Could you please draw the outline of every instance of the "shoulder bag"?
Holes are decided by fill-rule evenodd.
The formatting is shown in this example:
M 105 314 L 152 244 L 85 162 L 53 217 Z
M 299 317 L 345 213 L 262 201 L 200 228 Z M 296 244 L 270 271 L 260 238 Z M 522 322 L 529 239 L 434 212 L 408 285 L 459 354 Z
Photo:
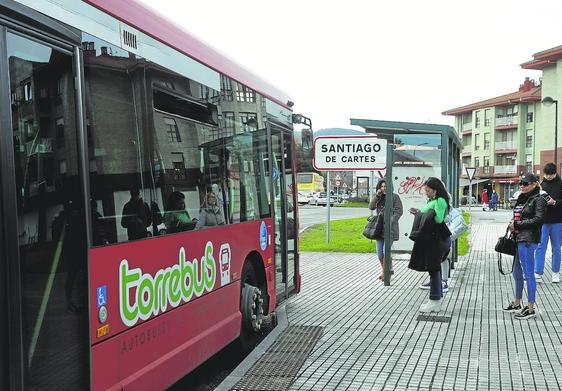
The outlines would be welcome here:
M 513 269 L 513 263 L 509 272 L 505 271 L 508 269 L 503 266 L 504 262 L 503 255 L 515 256 L 517 247 L 515 240 L 511 235 L 508 235 L 509 229 L 506 229 L 506 233 L 502 237 L 498 238 L 498 240 L 495 246 L 495 250 L 498 254 L 497 256 L 498 270 L 502 275 L 506 275 L 511 273 Z

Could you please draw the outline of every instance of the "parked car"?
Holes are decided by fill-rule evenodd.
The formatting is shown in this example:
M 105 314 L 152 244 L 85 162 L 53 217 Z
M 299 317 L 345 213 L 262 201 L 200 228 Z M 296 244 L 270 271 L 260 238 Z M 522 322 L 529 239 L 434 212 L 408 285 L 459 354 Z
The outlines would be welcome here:
M 469 203 L 469 196 L 461 196 L 460 201 L 460 205 L 468 205 Z M 477 202 L 476 197 L 472 196 L 471 198 L 470 205 L 477 205 Z
M 317 205 L 315 206 L 321 205 L 326 206 L 328 202 L 327 193 L 325 192 L 321 192 L 318 197 L 312 200 L 310 200 L 309 204 L 312 205 Z M 332 195 L 330 198 L 330 205 L 335 205 L 333 204 L 337 201 L 336 200 Z

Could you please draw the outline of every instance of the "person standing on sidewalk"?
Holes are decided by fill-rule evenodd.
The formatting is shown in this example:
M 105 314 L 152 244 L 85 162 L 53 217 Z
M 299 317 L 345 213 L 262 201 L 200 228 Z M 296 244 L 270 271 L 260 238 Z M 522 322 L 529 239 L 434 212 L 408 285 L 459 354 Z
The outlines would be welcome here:
M 414 227 L 409 237 L 415 242 L 410 261 L 408 267 L 413 270 L 429 272 L 430 282 L 429 300 L 419 308 L 419 312 L 437 312 L 441 310 L 443 291 L 441 271 L 441 264 L 448 254 L 451 243 L 450 239 L 451 233 L 445 223 L 445 219 L 449 211 L 450 205 L 449 195 L 442 181 L 434 177 L 429 177 L 424 184 L 425 192 L 428 198 L 427 204 L 420 210 L 412 207 L 409 212 L 417 216 L 414 221 Z M 431 222 L 427 220 L 426 216 L 434 216 Z
M 522 176 L 519 184 L 521 191 L 513 210 L 514 216 L 507 228 L 514 234 L 517 245 L 517 249 L 513 264 L 514 298 L 507 307 L 502 309 L 506 312 L 516 312 L 515 318 L 521 320 L 537 317 L 534 306 L 536 291 L 536 282 L 534 273 L 535 261 L 535 252 L 541 237 L 541 227 L 545 216 L 546 200 L 541 196 L 537 177 L 529 172 Z M 521 303 L 524 284 L 524 278 L 527 283 L 528 305 L 523 307 Z
M 384 226 L 384 212 L 386 200 L 386 181 L 383 179 L 378 182 L 376 186 L 376 192 L 369 205 L 369 210 L 375 210 L 377 215 L 377 219 L 383 219 L 382 237 L 376 239 L 376 251 L 381 267 L 381 272 L 377 279 L 383 280 L 384 260 L 384 245 L 385 241 L 384 234 L 385 233 Z M 391 231 L 392 241 L 396 241 L 399 240 L 399 226 L 398 222 L 403 213 L 403 208 L 401 200 L 397 193 L 392 193 L 392 218 Z
M 543 169 L 543 180 L 541 183 L 541 189 L 547 194 L 541 194 L 546 200 L 546 211 L 543 226 L 542 224 L 541 240 L 535 254 L 536 259 L 535 268 L 535 278 L 537 282 L 542 282 L 542 276 L 544 272 L 544 267 L 546 251 L 549 239 L 550 237 L 552 256 L 552 283 L 560 283 L 561 248 L 562 234 L 562 181 L 556 170 L 556 166 L 552 163 L 547 163 Z

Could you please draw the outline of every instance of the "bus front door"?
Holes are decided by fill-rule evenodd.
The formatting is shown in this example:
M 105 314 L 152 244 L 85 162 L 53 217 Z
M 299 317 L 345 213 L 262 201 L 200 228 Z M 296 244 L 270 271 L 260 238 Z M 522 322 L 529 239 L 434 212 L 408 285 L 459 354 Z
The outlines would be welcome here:
M 296 246 L 296 239 L 298 235 L 296 221 L 296 198 L 295 177 L 293 153 L 293 133 L 286 129 L 273 125 L 271 125 L 272 154 L 271 171 L 272 172 L 275 232 L 275 251 L 276 285 L 278 302 L 286 299 L 296 286 L 296 276 L 298 272 L 298 254 Z
M 9 275 L 6 279 L 9 295 L 8 316 L 10 320 L 10 389 L 67 389 L 80 390 L 89 388 L 89 344 L 86 263 L 87 249 L 84 198 L 80 179 L 77 137 L 77 111 L 75 87 L 77 60 L 73 51 L 44 42 L 36 37 L 30 38 L 4 28 L 1 32 L 0 79 L 2 83 L 0 105 L 2 119 L 0 172 L 2 179 L 2 220 L 5 246 L 2 257 Z

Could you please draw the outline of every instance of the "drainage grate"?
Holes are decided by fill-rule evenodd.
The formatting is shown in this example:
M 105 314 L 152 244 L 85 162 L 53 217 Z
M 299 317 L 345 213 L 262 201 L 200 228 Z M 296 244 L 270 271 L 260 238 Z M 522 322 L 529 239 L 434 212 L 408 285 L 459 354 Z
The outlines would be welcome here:
M 255 391 L 260 390 L 266 391 L 273 390 L 279 391 L 288 390 L 293 382 L 295 377 L 314 347 L 316 343 L 321 337 L 323 328 L 316 326 L 290 326 L 282 333 L 278 339 L 250 369 L 244 376 L 231 390 Z
M 433 322 L 450 323 L 451 319 L 451 316 L 447 316 L 427 315 L 419 315 L 416 320 L 418 321 Z

